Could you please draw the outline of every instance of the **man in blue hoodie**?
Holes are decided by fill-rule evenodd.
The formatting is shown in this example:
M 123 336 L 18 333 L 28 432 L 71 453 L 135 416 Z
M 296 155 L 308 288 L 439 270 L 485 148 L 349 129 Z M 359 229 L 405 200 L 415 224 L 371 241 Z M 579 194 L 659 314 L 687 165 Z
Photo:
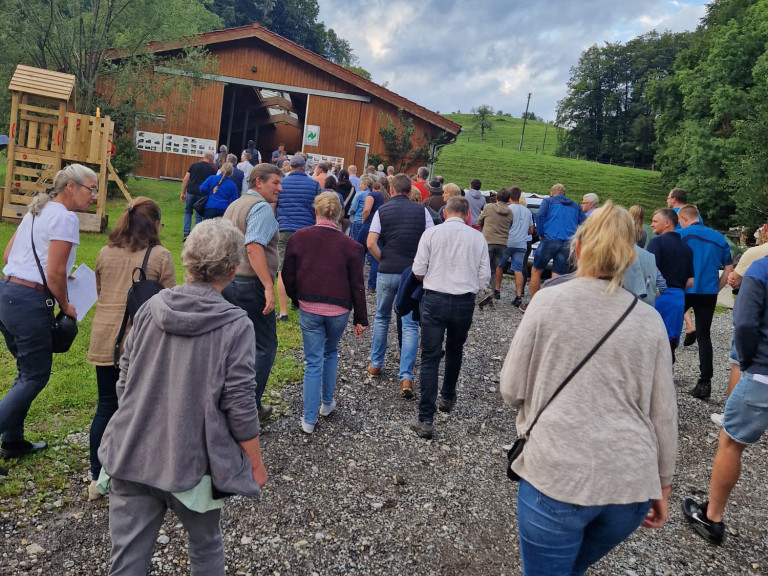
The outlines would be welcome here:
M 541 239 L 535 255 L 530 282 L 530 293 L 531 299 L 540 288 L 542 273 L 551 259 L 552 262 L 552 276 L 555 277 L 566 272 L 570 249 L 570 241 L 578 226 L 585 221 L 586 217 L 580 206 L 566 196 L 563 184 L 555 184 L 551 189 L 549 198 L 543 200 L 536 217 L 537 232 Z

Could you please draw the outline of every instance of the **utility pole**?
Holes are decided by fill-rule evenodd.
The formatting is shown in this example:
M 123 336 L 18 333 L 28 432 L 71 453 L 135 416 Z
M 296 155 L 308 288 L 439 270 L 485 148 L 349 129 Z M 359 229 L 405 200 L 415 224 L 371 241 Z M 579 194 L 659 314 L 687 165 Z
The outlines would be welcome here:
M 521 151 L 522 147 L 523 140 L 528 111 L 529 107 L 530 99 L 532 94 L 528 93 L 525 113 L 523 119 L 523 123 L 520 142 L 519 145 L 518 151 Z

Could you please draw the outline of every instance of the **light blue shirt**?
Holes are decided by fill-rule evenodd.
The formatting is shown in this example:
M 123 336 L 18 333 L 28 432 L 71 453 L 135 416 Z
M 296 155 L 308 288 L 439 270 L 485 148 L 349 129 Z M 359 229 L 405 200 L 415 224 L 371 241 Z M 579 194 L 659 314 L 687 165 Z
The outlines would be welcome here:
M 253 190 L 249 190 L 244 194 L 256 196 L 263 201 L 254 205 L 249 212 L 246 218 L 245 246 L 255 242 L 265 247 L 269 244 L 279 227 L 272 208 L 263 198 L 260 194 Z

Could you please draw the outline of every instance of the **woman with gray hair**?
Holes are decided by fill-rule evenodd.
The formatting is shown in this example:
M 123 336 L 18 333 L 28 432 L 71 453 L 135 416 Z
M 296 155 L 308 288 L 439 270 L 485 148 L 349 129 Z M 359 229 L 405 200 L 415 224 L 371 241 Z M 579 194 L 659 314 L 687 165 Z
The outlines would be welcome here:
M 145 574 L 150 564 L 153 546 L 167 509 L 173 509 L 187 532 L 192 575 L 225 575 L 225 559 L 219 519 L 224 497 L 237 494 L 258 498 L 267 478 L 260 451 L 258 414 L 255 397 L 254 334 L 252 323 L 242 309 L 227 302 L 220 293 L 232 278 L 243 254 L 244 235 L 229 222 L 218 218 L 196 225 L 183 247 L 182 260 L 186 272 L 184 285 L 161 291 L 140 308 L 125 342 L 117 388 L 119 406 L 106 429 L 98 455 L 103 467 L 101 483 L 110 478 L 110 533 L 113 541 L 110 559 L 110 574 Z
M 24 422 L 31 404 L 48 382 L 51 373 L 53 350 L 51 323 L 51 311 L 45 302 L 55 300 L 64 314 L 77 319 L 76 309 L 68 300 L 66 283 L 67 277 L 73 266 L 79 241 L 79 220 L 74 211 L 87 209 L 94 199 L 98 183 L 96 174 L 85 166 L 74 164 L 59 171 L 54 178 L 51 194 L 38 194 L 29 205 L 28 211 L 5 249 L 3 275 L 0 284 L 0 328 L 10 352 L 16 358 L 17 374 L 12 387 L 0 402 L 0 431 L 2 435 L 0 457 L 7 458 L 22 456 L 41 451 L 48 446 L 45 442 L 30 442 L 24 439 Z

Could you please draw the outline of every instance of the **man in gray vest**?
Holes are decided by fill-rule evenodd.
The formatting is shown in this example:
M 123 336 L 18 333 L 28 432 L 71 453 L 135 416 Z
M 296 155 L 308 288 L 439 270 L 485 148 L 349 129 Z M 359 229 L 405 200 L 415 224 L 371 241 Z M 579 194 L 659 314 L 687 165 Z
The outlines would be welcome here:
M 373 218 L 367 240 L 367 246 L 373 257 L 380 262 L 376 284 L 377 308 L 374 323 L 370 361 L 368 373 L 377 377 L 381 372 L 387 347 L 387 335 L 393 306 L 402 274 L 413 262 L 422 233 L 434 225 L 431 216 L 425 207 L 410 200 L 411 180 L 404 174 L 396 174 L 391 181 L 391 200 L 380 207 Z M 418 349 L 418 326 L 410 313 L 402 318 L 402 346 L 399 371 L 401 397 L 413 398 L 413 370 Z
M 240 263 L 233 278 L 221 293 L 231 303 L 245 310 L 253 324 L 256 338 L 255 354 L 256 392 L 259 419 L 267 418 L 272 412 L 272 406 L 262 404 L 261 400 L 273 365 L 278 345 L 276 328 L 274 283 L 278 266 L 278 225 L 273 209 L 281 189 L 282 171 L 274 165 L 263 163 L 254 167 L 249 175 L 249 189 L 244 195 L 229 206 L 223 217 L 231 222 L 245 234 L 246 257 Z

